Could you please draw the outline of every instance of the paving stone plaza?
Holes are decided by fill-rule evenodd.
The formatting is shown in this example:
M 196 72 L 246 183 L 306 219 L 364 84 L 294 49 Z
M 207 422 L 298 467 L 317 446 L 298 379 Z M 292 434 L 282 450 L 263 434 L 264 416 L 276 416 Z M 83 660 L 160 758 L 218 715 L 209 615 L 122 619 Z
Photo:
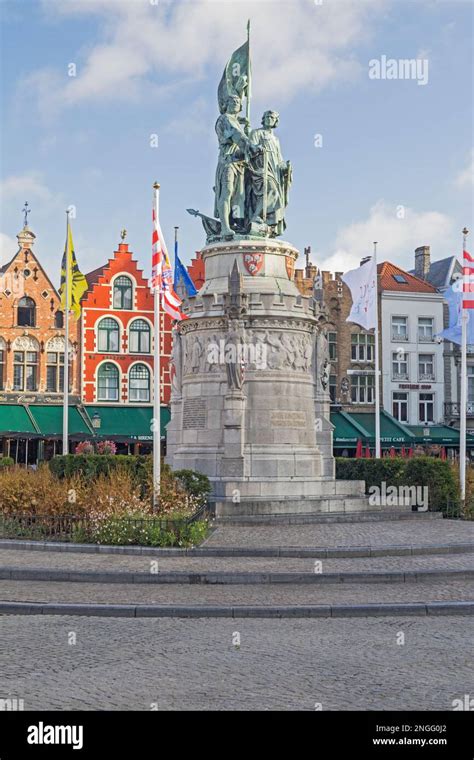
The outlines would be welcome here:
M 454 700 L 472 692 L 474 524 L 423 517 L 344 523 L 257 525 L 217 524 L 202 548 L 193 550 L 169 550 L 81 551 L 72 547 L 24 546 L 3 541 L 0 545 L 0 608 L 2 636 L 0 663 L 4 695 L 24 699 L 24 710 L 156 710 L 450 710 Z M 16 615 L 8 604 L 17 603 Z

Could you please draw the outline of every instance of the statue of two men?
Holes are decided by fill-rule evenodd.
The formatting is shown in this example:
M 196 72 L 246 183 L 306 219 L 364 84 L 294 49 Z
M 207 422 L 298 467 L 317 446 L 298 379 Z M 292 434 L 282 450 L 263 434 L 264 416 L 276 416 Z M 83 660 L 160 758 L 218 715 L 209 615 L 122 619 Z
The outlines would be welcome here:
M 283 161 L 279 141 L 274 132 L 280 116 L 274 111 L 265 111 L 262 120 L 262 127 L 248 132 L 249 126 L 246 119 L 237 117 L 242 108 L 240 96 L 230 95 L 226 100 L 224 109 L 216 124 L 216 131 L 219 143 L 219 154 L 215 185 L 215 215 L 220 221 L 220 236 L 231 237 L 236 232 L 253 232 L 273 236 L 281 235 L 286 226 L 284 217 L 292 174 L 291 163 Z

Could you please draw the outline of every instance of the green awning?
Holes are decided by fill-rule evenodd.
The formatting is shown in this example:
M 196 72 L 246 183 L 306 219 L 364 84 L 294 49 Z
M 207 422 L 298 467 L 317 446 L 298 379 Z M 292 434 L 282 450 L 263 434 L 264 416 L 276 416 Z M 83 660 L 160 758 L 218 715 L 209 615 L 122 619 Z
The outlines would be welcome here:
M 407 426 L 414 436 L 416 444 L 433 444 L 456 447 L 459 447 L 460 437 L 460 433 L 458 429 L 443 425 L 431 425 L 429 426 Z M 474 436 L 467 434 L 467 443 L 474 446 Z
M 415 438 L 408 427 L 397 421 L 386 411 L 382 410 L 380 416 L 380 428 L 381 444 L 383 448 L 394 446 L 395 448 L 415 444 Z M 350 412 L 350 417 L 363 428 L 367 431 L 370 437 L 370 443 L 375 444 L 375 414 L 369 413 Z
M 90 405 L 85 407 L 90 420 L 97 414 L 100 419 L 100 427 L 95 428 L 95 433 L 102 438 L 109 438 L 116 441 L 129 442 L 152 441 L 153 437 L 152 423 L 153 417 L 153 408 L 149 406 L 143 407 L 128 405 L 115 406 L 97 405 Z M 168 407 L 161 407 L 160 422 L 161 437 L 165 436 L 166 432 L 165 428 L 170 418 L 170 411 Z
M 63 409 L 62 405 L 30 405 L 29 409 L 40 431 L 41 436 L 47 438 L 61 438 L 63 425 Z M 69 436 L 72 438 L 76 437 L 85 438 L 91 437 L 92 433 L 76 406 L 68 406 L 68 426 Z
M 364 445 L 375 446 L 375 413 L 336 411 L 331 413 L 331 421 L 335 426 L 333 437 L 333 448 L 356 448 L 359 438 Z M 408 427 L 395 420 L 390 414 L 382 410 L 380 417 L 381 442 L 382 448 L 408 446 L 413 445 L 416 441 L 415 437 Z
M 153 438 L 152 424 L 153 407 L 120 405 L 122 406 L 91 405 L 80 408 L 70 405 L 68 413 L 69 436 L 75 440 L 97 438 L 114 440 L 118 442 L 151 442 Z M 29 405 L 15 404 L 0 404 L 0 437 L 15 437 L 57 439 L 62 438 L 63 408 L 60 404 Z M 166 426 L 170 419 L 170 408 L 162 406 L 160 418 L 161 437 L 166 436 Z M 92 422 L 93 415 L 99 415 L 101 425 L 96 429 Z
M 359 438 L 365 445 L 369 436 L 357 426 L 352 419 L 351 415 L 341 411 L 331 413 L 330 418 L 331 423 L 335 426 L 333 433 L 333 448 L 356 448 Z
M 6 437 L 9 435 L 20 438 L 22 433 L 27 437 L 32 437 L 40 435 L 33 422 L 25 406 L 17 404 L 0 404 L 0 435 Z

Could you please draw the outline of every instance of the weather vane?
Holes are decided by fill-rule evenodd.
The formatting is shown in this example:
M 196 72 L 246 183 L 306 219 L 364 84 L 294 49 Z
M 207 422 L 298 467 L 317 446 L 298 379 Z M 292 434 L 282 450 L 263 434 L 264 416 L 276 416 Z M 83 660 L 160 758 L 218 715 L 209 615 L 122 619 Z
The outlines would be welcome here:
M 122 229 L 120 234 L 122 241 L 124 241 L 127 235 L 127 231 L 124 227 L 124 229 Z
M 29 214 L 31 210 L 27 201 L 25 203 L 24 209 L 23 207 L 22 211 L 24 214 L 24 228 L 28 227 L 27 226 L 28 218 L 28 214 Z

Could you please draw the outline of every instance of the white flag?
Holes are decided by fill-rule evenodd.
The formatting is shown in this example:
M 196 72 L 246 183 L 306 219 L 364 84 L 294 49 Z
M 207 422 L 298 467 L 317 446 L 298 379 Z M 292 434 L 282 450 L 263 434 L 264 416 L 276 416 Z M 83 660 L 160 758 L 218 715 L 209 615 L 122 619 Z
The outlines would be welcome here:
M 377 269 L 375 260 L 372 256 L 371 259 L 356 269 L 350 271 L 342 276 L 342 280 L 350 289 L 353 301 L 350 313 L 346 321 L 355 323 L 368 330 L 376 327 Z

